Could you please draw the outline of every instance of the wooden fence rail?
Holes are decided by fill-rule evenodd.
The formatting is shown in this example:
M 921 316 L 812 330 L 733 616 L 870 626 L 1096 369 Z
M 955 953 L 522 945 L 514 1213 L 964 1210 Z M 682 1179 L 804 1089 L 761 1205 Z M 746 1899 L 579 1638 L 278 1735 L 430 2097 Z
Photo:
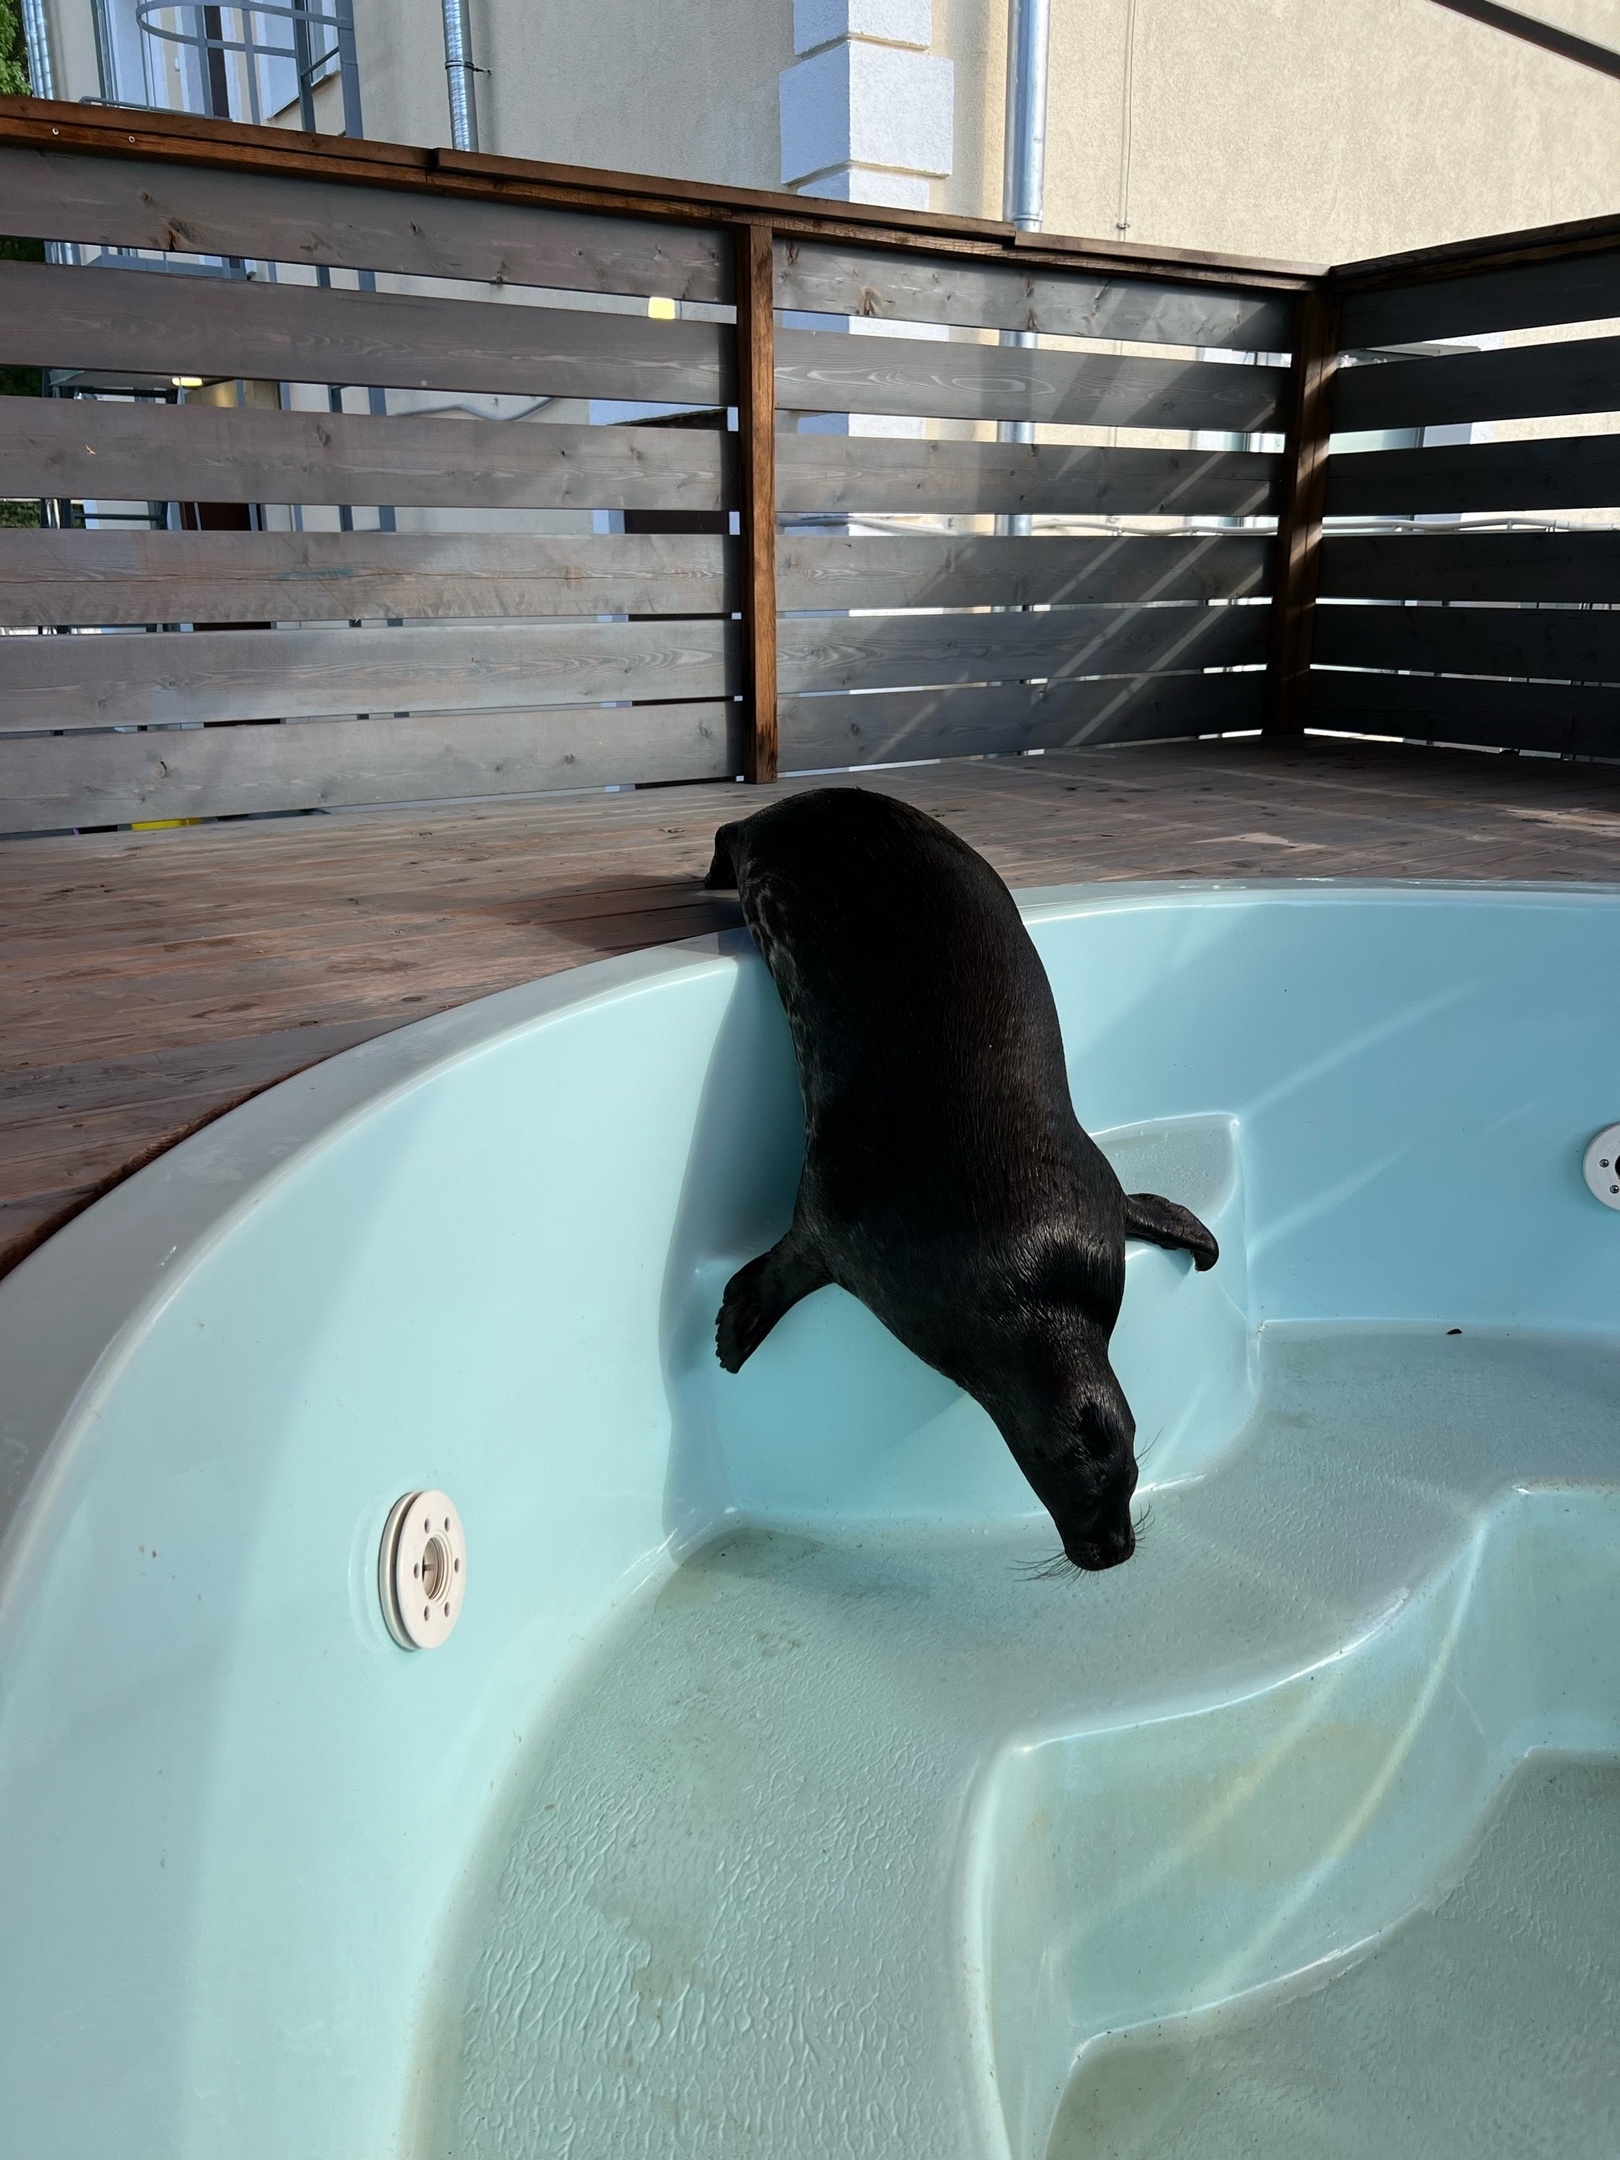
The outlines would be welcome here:
M 1620 317 L 1620 225 L 1612 221 L 1328 271 L 1024 234 L 1001 225 L 148 114 L 0 99 L 0 225 L 13 236 L 67 243 L 74 261 L 0 262 L 0 363 L 42 369 L 49 396 L 5 400 L 0 496 L 42 505 L 41 529 L 0 531 L 0 833 L 688 779 L 1309 724 L 1619 755 L 1620 634 L 1610 634 L 1620 532 L 1433 530 L 1433 519 L 1589 517 L 1620 503 L 1620 433 L 1570 435 L 1567 415 L 1620 411 L 1620 339 L 1534 332 Z M 1007 421 L 1037 423 L 1037 442 L 998 441 Z
M 1306 724 L 1459 743 L 1611 758 L 1620 756 L 1620 533 L 1620 488 L 1620 338 L 1603 334 L 1620 315 L 1620 252 L 1613 218 L 1335 270 L 1326 281 L 1339 321 L 1330 421 L 1340 440 L 1325 461 L 1324 516 L 1309 671 L 1300 706 Z

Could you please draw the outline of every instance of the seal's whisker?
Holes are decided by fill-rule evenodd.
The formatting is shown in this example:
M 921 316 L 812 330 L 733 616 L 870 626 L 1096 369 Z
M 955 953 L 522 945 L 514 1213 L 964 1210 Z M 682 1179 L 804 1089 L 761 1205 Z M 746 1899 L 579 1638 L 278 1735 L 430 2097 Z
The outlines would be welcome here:
M 1055 1579 L 1070 1571 L 1080 1573 L 1065 1551 L 1060 1550 L 1056 1553 L 1039 1561 L 1015 1564 L 1013 1572 L 1025 1581 L 1038 1581 Z

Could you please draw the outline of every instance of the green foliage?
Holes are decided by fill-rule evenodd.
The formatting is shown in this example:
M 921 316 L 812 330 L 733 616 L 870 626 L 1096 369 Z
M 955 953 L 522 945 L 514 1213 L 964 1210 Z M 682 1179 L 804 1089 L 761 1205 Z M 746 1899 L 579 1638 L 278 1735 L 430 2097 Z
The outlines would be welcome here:
M 26 48 L 19 0 L 0 0 L 0 96 L 29 96 L 31 87 L 27 70 Z
M 42 372 L 38 367 L 0 366 L 0 396 L 40 396 L 43 390 Z M 0 237 L 0 259 L 32 261 L 43 261 L 45 256 L 44 244 L 39 240 Z M 9 0 L 0 0 L 0 44 L 3 44 L 4 10 Z
M 20 0 L 0 0 L 0 96 L 27 96 L 31 92 Z M 0 366 L 0 396 L 41 396 L 44 376 L 38 367 Z M 44 244 L 35 239 L 0 237 L 0 260 L 44 261 Z M 38 525 L 38 505 L 22 502 L 0 501 L 0 527 Z
M 40 523 L 40 511 L 38 502 L 11 500 L 0 500 L 0 529 L 11 528 L 37 528 Z

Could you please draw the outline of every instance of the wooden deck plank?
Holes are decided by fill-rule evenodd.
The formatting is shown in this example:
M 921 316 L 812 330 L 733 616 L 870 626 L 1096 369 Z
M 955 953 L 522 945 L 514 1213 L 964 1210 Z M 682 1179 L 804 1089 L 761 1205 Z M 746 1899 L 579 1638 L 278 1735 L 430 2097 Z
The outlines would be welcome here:
M 0 1270 L 130 1170 L 242 1099 L 321 1058 L 413 1019 L 566 967 L 735 922 L 735 902 L 700 891 L 715 825 L 769 799 L 727 784 L 448 809 L 374 812 L 16 843 L 0 850 L 0 918 L 7 924 L 7 966 L 0 993 Z M 849 781 L 913 799 L 981 848 L 1013 886 L 1135 878 L 1340 876 L 1612 880 L 1620 877 L 1620 767 L 1306 738 L 1170 744 L 871 772 Z

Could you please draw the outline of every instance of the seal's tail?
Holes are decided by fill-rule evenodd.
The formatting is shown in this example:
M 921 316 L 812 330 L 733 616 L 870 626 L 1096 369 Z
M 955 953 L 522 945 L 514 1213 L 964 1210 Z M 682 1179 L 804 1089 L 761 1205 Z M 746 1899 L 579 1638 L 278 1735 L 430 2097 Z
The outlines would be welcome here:
M 738 827 L 734 824 L 720 827 L 716 832 L 714 855 L 703 885 L 706 890 L 736 890 L 738 881 L 731 849 L 731 840 Z

